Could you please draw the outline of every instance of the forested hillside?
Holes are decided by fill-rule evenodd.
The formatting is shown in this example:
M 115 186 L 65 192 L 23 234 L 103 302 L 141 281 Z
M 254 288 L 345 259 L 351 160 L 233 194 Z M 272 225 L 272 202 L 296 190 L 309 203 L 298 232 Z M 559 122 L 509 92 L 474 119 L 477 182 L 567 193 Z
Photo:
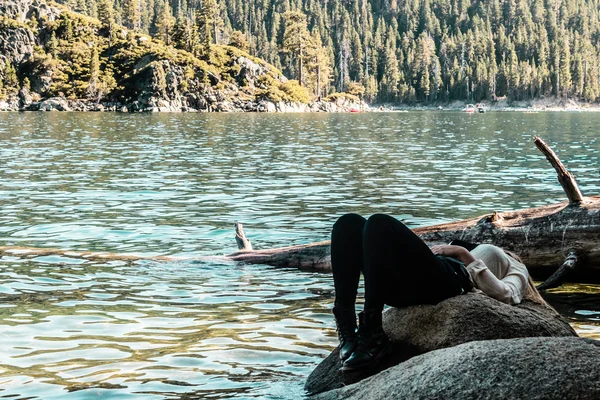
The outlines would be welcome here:
M 61 0 L 71 8 L 102 19 L 106 6 L 116 11 L 116 22 L 161 38 L 170 43 L 193 52 L 202 52 L 197 43 L 208 42 L 236 45 L 282 69 L 286 75 L 300 78 L 313 93 L 348 90 L 355 93 L 364 92 L 366 100 L 418 102 L 494 99 L 505 96 L 510 100 L 523 100 L 548 96 L 596 101 L 600 98 L 599 74 L 600 33 L 599 0 L 268 0 L 210 0 Z
M 249 55 L 243 36 L 238 35 L 232 46 L 213 43 L 210 33 L 217 29 L 206 8 L 198 12 L 192 24 L 186 19 L 186 28 L 152 38 L 145 34 L 141 25 L 128 29 L 116 22 L 123 17 L 116 13 L 110 0 L 88 3 L 89 7 L 100 19 L 72 11 L 67 6 L 41 0 L 0 0 L 0 110 L 100 110 L 105 109 L 127 111 L 190 111 L 194 110 L 223 111 L 341 111 L 358 105 L 358 98 L 347 94 L 333 94 L 318 102 L 308 88 L 286 78 L 280 70 L 260 59 Z M 175 49 L 171 44 L 182 44 Z

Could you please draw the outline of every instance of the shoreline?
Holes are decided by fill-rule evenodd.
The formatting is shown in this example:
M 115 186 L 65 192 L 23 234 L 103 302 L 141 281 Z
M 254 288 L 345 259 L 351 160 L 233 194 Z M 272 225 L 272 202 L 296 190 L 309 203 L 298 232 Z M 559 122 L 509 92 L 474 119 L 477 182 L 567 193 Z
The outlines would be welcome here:
M 470 102 L 456 101 L 448 103 L 416 104 L 382 103 L 367 104 L 363 102 L 357 103 L 347 101 L 337 101 L 333 102 L 317 101 L 306 103 L 272 102 L 263 100 L 257 101 L 248 101 L 232 106 L 227 101 L 219 102 L 204 109 L 198 109 L 167 104 L 161 107 L 145 107 L 137 102 L 130 103 L 110 102 L 96 102 L 83 99 L 69 99 L 58 97 L 52 97 L 38 101 L 24 101 L 18 98 L 7 100 L 0 100 L 0 112 L 33 112 L 37 111 L 86 112 L 154 113 L 186 113 L 190 112 L 205 113 L 249 112 L 264 113 L 351 113 L 374 112 L 416 112 L 420 111 L 435 112 L 464 112 L 468 104 L 475 104 Z M 528 113 L 551 112 L 600 112 L 600 104 L 550 98 L 529 101 L 509 102 L 503 99 L 495 102 L 485 101 L 476 104 L 481 105 L 486 112 L 517 112 Z
M 395 112 L 422 111 L 442 111 L 463 112 L 468 104 L 479 104 L 483 106 L 486 112 L 520 112 L 527 113 L 550 112 L 600 112 L 600 104 L 596 103 L 580 102 L 573 99 L 545 98 L 525 101 L 514 101 L 509 103 L 505 98 L 497 101 L 482 101 L 477 103 L 470 101 L 455 101 L 448 103 L 434 103 L 426 105 L 418 104 L 413 105 L 386 103 L 370 105 L 372 111 Z M 378 109 L 383 106 L 383 110 Z

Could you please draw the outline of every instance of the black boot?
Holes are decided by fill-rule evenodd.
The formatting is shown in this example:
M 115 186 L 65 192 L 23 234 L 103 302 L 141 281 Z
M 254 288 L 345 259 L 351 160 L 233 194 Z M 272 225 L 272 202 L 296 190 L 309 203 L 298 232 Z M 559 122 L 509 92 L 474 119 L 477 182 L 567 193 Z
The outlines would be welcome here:
M 382 315 L 380 310 L 373 312 L 360 312 L 359 317 L 358 344 L 352 354 L 343 364 L 342 371 L 350 371 L 373 368 L 385 354 L 389 340 L 382 327 Z
M 356 316 L 354 308 L 346 308 L 334 307 L 333 312 L 335 319 L 337 328 L 338 338 L 340 343 L 339 347 L 340 349 L 339 353 L 341 361 L 345 361 L 353 352 L 357 344 L 358 339 L 357 332 Z

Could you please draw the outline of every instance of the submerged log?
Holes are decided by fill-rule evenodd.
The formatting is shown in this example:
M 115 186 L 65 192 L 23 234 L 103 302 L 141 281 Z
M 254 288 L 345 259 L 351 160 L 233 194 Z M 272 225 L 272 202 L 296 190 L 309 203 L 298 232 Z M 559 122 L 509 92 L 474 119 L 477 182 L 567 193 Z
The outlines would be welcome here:
M 577 255 L 575 251 L 571 251 L 567 256 L 565 261 L 560 268 L 540 285 L 536 287 L 539 290 L 545 290 L 553 288 L 560 286 L 563 282 L 575 268 L 577 265 L 578 260 Z
M 585 197 L 578 207 L 566 202 L 540 207 L 501 213 L 494 213 L 465 220 L 413 229 L 415 233 L 429 245 L 444 244 L 456 239 L 477 243 L 491 243 L 516 253 L 521 257 L 535 278 L 546 277 L 565 261 L 570 253 L 576 255 L 578 262 L 578 270 L 587 270 L 591 275 L 600 273 L 600 196 Z M 241 251 L 227 255 L 230 260 L 248 263 L 265 264 L 280 267 L 292 267 L 324 271 L 331 271 L 329 248 L 330 241 L 268 250 Z
M 499 213 L 495 211 L 491 214 L 445 224 L 417 228 L 412 230 L 429 245 L 444 244 L 456 239 L 477 243 L 491 243 L 517 253 L 523 260 L 535 279 L 544 279 L 562 266 L 545 287 L 557 286 L 570 273 L 575 270 L 584 279 L 600 280 L 600 196 L 583 197 L 572 174 L 566 170 L 556 155 L 541 139 L 537 137 L 533 140 L 557 171 L 559 180 L 570 201 L 536 208 Z M 224 256 L 206 257 L 141 256 L 133 254 L 120 254 L 101 252 L 81 252 L 59 249 L 0 247 L 0 256 L 6 255 L 26 257 L 37 257 L 45 255 L 58 255 L 95 261 L 118 260 L 129 262 L 148 259 L 159 261 L 185 261 L 190 260 L 263 264 L 278 267 L 287 267 L 326 272 L 331 271 L 330 241 L 265 250 L 254 250 L 244 233 L 242 225 L 238 223 L 236 227 L 236 239 L 239 251 Z
M 477 243 L 491 243 L 517 253 L 523 260 L 534 278 L 541 279 L 550 275 L 558 266 L 562 266 L 545 287 L 556 286 L 576 268 L 584 278 L 600 278 L 600 196 L 584 197 L 581 192 L 573 176 L 564 166 L 556 155 L 540 137 L 534 137 L 534 143 L 546 157 L 557 172 L 559 181 L 570 201 L 541 207 L 500 213 L 495 211 L 491 214 L 449 223 L 413 229 L 415 233 L 429 245 L 444 244 L 456 239 Z M 292 267 L 326 271 L 331 271 L 329 248 L 329 241 L 311 244 L 259 251 L 240 251 L 226 256 L 231 260 L 249 263 L 258 263 L 281 267 Z
M 134 254 L 122 253 L 82 251 L 77 251 L 65 249 L 53 248 L 43 248 L 16 246 L 0 246 L 0 257 L 34 258 L 48 256 L 59 256 L 74 259 L 86 260 L 96 262 L 118 261 L 127 262 L 132 262 L 144 260 L 166 261 L 178 261 L 191 259 L 188 257 L 166 256 L 147 256 Z

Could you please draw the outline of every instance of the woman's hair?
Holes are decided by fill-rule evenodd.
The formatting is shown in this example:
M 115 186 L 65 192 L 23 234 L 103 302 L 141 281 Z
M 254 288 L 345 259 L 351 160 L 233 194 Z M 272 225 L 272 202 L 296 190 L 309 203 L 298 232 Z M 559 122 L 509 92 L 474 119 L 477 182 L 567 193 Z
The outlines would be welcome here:
M 528 285 L 527 290 L 523 297 L 523 298 L 536 303 L 552 308 L 543 298 L 537 289 L 533 280 L 529 274 L 528 277 Z M 503 249 L 506 254 L 520 263 L 524 264 L 520 257 L 514 253 L 507 250 Z

